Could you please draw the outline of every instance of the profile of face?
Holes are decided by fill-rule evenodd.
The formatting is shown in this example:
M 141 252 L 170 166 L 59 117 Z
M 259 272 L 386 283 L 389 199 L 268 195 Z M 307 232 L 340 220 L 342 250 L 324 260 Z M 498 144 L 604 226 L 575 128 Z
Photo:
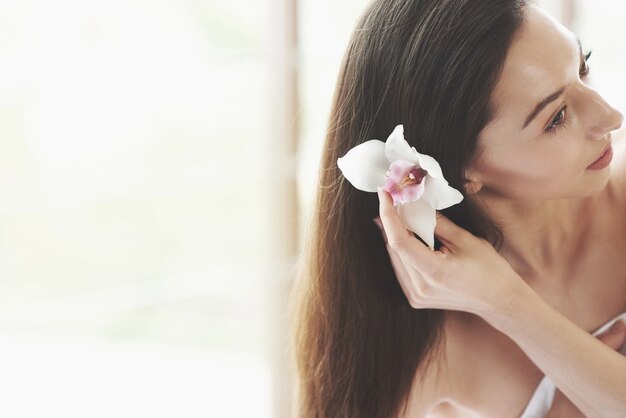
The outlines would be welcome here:
M 496 113 L 492 121 L 482 130 L 479 140 L 479 153 L 467 171 L 469 193 L 484 193 L 509 199 L 530 201 L 564 197 L 585 197 L 602 190 L 610 179 L 610 166 L 600 169 L 588 168 L 602 153 L 611 141 L 610 132 L 619 128 L 623 120 L 622 114 L 607 103 L 591 86 L 586 56 L 576 36 L 540 8 L 532 5 L 527 8 L 526 21 L 514 38 L 507 54 L 501 75 L 491 96 Z

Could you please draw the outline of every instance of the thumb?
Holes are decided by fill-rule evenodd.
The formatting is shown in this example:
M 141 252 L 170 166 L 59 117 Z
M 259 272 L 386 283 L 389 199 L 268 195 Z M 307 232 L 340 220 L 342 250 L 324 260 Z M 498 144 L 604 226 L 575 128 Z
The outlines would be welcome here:
M 619 320 L 614 323 L 608 330 L 597 336 L 598 339 L 608 346 L 615 350 L 617 350 L 623 345 L 626 340 L 626 324 L 623 320 Z

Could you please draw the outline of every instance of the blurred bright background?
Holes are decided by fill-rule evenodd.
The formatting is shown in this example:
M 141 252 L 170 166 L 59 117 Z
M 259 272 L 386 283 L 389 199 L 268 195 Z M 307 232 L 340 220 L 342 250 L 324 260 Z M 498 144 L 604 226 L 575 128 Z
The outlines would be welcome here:
M 286 360 L 286 301 L 314 190 L 317 166 L 339 64 L 353 26 L 369 1 L 293 0 L 0 0 L 0 385 L 2 417 L 179 417 L 288 417 L 293 385 L 290 367 Z M 611 1 L 545 0 L 546 7 L 582 37 L 584 48 L 595 50 L 590 62 L 601 92 L 617 108 L 626 111 L 626 67 L 622 43 L 626 3 Z

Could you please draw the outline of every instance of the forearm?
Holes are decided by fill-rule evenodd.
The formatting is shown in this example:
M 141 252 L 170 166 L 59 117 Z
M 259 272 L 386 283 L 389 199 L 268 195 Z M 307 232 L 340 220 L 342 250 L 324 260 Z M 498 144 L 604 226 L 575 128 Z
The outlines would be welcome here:
M 516 287 L 515 294 L 505 306 L 483 315 L 484 319 L 497 329 L 509 336 L 528 356 L 587 417 L 618 418 L 626 417 L 626 358 L 605 345 L 570 321 L 546 303 L 529 287 L 525 284 Z

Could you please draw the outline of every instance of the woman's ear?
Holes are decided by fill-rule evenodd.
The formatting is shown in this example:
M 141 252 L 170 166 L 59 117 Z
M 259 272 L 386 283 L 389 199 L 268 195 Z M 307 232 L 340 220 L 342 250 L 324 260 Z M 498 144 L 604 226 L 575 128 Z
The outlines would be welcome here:
M 466 194 L 471 195 L 477 194 L 481 190 L 483 186 L 479 179 L 479 176 L 472 169 L 468 169 L 465 173 L 464 179 L 465 181 L 463 186 Z

